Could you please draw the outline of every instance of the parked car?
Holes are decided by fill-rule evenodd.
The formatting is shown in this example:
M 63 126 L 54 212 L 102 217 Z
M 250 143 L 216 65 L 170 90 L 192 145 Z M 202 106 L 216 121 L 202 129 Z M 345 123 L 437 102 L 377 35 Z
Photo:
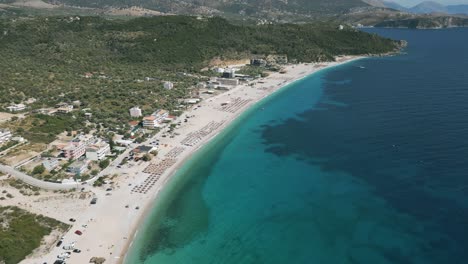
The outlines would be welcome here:
M 82 235 L 82 232 L 80 230 L 76 230 L 74 233 L 77 235 Z
M 97 198 L 93 198 L 90 203 L 91 204 L 96 204 L 97 202 Z
M 74 249 L 73 252 L 75 253 L 79 253 L 82 251 L 79 249 Z
M 58 260 L 55 261 L 54 264 L 63 264 L 67 263 L 63 260 L 58 259 Z
M 76 222 L 76 219 L 72 218 L 70 218 L 69 221 L 72 222 Z
M 56 247 L 60 247 L 63 242 L 62 240 L 61 240 L 57 242 Z
M 69 258 L 71 253 L 69 252 L 64 252 L 57 256 L 58 259 L 64 259 Z

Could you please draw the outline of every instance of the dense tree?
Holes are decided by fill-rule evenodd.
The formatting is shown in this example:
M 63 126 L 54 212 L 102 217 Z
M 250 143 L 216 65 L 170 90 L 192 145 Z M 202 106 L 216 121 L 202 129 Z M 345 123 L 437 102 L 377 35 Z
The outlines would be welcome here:
M 34 175 L 38 175 L 44 173 L 45 171 L 45 167 L 41 164 L 42 165 L 35 166 L 32 172 Z

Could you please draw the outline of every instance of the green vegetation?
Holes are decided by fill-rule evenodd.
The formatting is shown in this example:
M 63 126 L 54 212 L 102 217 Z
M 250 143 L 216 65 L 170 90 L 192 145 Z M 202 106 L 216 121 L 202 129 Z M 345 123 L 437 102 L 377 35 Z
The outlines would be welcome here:
M 54 140 L 57 135 L 65 131 L 79 130 L 83 128 L 84 118 L 83 114 L 79 112 L 74 114 L 64 114 L 52 116 L 41 114 L 32 114 L 23 119 L 17 119 L 16 121 L 12 121 L 6 124 L 9 128 L 34 143 L 48 143 Z M 1 85 L 0 90 L 2 90 Z
M 142 160 L 146 162 L 149 161 L 151 161 L 152 157 L 150 154 L 145 154 L 144 156 L 143 154 Z
M 101 160 L 99 163 L 99 167 L 102 169 L 104 169 L 109 166 L 110 162 L 109 159 L 103 159 L 105 160 Z
M 33 168 L 32 174 L 35 175 L 41 174 L 45 172 L 46 169 L 45 168 L 42 164 L 40 165 L 38 165 Z
M 288 55 L 290 61 L 309 62 L 321 60 L 332 60 L 335 55 L 381 53 L 395 50 L 395 43 L 388 39 L 350 29 L 337 31 L 337 25 L 323 24 L 284 24 L 257 26 L 231 24 L 220 18 L 199 19 L 185 16 L 169 16 L 120 20 L 107 20 L 102 17 L 31 17 L 11 19 L 0 19 L 0 48 L 0 107 L 5 107 L 13 102 L 19 103 L 33 96 L 38 101 L 29 106 L 33 109 L 53 106 L 61 101 L 69 103 L 80 99 L 81 107 L 71 113 L 58 116 L 35 114 L 24 119 L 13 130 L 34 142 L 50 142 L 62 131 L 96 129 L 105 136 L 109 128 L 123 135 L 128 128 L 127 121 L 131 120 L 128 109 L 136 105 L 141 106 L 145 115 L 151 113 L 159 107 L 174 112 L 179 104 L 177 99 L 190 97 L 191 87 L 205 78 L 200 75 L 200 70 L 208 65 L 213 58 L 227 59 L 244 59 L 254 55 L 283 54 Z M 175 83 L 175 89 L 167 90 L 162 87 L 162 81 L 171 81 Z M 84 128 L 85 112 L 91 112 L 93 116 L 87 119 L 92 123 Z
M 106 177 L 99 177 L 95 182 L 94 180 L 93 187 L 99 187 L 103 185 L 105 181 Z
M 16 207 L 0 207 L 0 262 L 4 262 L 6 264 L 14 264 L 18 263 L 39 246 L 41 241 L 44 236 L 50 234 L 53 229 L 67 230 L 67 225 L 56 220 L 39 215 L 35 215 Z
M 9 141 L 6 143 L 0 146 L 0 152 L 3 151 L 15 146 L 20 142 L 16 141 L 10 140 L 12 141 Z

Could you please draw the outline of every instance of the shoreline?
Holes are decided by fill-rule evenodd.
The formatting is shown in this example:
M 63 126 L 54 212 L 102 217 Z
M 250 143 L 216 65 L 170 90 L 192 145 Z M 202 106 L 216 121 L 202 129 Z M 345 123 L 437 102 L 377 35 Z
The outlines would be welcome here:
M 204 144 L 210 143 L 220 134 L 232 126 L 234 126 L 236 121 L 246 114 L 256 106 L 268 98 L 272 98 L 275 94 L 288 88 L 288 86 L 293 84 L 306 78 L 323 70 L 324 70 L 369 57 L 361 56 L 347 56 L 345 60 L 340 62 L 335 62 L 335 65 L 328 65 L 311 72 L 282 84 L 280 84 L 278 88 L 274 89 L 271 93 L 265 95 L 245 107 L 234 116 L 214 134 L 204 140 L 193 150 L 177 164 L 175 166 L 169 173 L 163 184 L 163 188 L 166 187 L 170 180 L 173 180 L 180 168 L 191 158 L 205 146 Z M 127 243 L 123 249 L 120 260 L 116 264 L 124 264 L 130 252 L 130 250 L 136 240 L 140 228 L 144 227 L 145 222 L 151 214 L 151 210 L 155 208 L 156 204 L 148 204 L 140 218 L 131 232 L 132 240 Z M 155 193 L 153 202 L 157 204 L 157 198 L 159 198 L 162 189 Z
M 73 254 L 66 262 L 70 264 L 77 263 L 88 263 L 91 257 L 106 257 L 106 263 L 125 263 L 141 229 L 145 227 L 145 223 L 155 207 L 161 200 L 161 194 L 176 177 L 182 166 L 205 146 L 239 121 L 260 103 L 288 87 L 292 84 L 322 70 L 338 66 L 369 57 L 367 56 L 343 56 L 337 58 L 335 62 L 330 62 L 286 65 L 286 73 L 282 74 L 275 72 L 264 78 L 254 81 L 254 86 L 242 85 L 204 100 L 199 104 L 184 112 L 175 122 L 182 121 L 182 126 L 175 131 L 179 134 L 173 138 L 161 136 L 167 128 L 157 133 L 156 138 L 160 139 L 160 146 L 157 157 L 149 162 L 137 162 L 124 165 L 120 168 L 116 168 L 117 162 L 108 170 L 109 175 L 116 174 L 112 192 L 106 193 L 105 188 L 92 190 L 99 201 L 96 205 L 90 206 L 79 215 L 72 227 L 64 236 L 64 244 L 68 244 L 73 240 L 82 252 L 78 254 Z M 20 263 L 27 264 L 32 264 L 48 262 L 53 263 L 57 255 L 64 251 L 60 248 L 54 246 L 44 255 L 25 259 Z M 151 172 L 152 167 L 166 166 L 158 176 Z M 84 234 L 79 236 L 74 234 L 74 230 L 80 230 Z M 189 122 L 183 122 L 185 116 L 191 116 Z M 150 138 L 146 143 L 155 140 Z M 170 165 L 164 164 L 170 160 Z

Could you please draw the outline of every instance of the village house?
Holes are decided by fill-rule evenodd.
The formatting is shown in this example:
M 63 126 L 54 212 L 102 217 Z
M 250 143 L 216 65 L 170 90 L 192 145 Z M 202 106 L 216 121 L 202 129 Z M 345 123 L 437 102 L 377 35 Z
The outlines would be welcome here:
M 23 104 L 13 104 L 7 107 L 6 108 L 11 112 L 16 112 L 21 111 L 26 109 L 26 106 Z
M 1 130 L 0 128 L 0 144 L 1 146 L 4 142 L 5 143 L 11 139 L 12 135 L 10 131 L 8 130 Z
M 72 112 L 74 107 L 72 106 L 74 105 L 68 105 L 61 107 L 57 108 L 57 112 L 56 113 L 62 114 L 66 114 Z
M 56 113 L 57 111 L 57 109 L 53 108 L 42 108 L 34 110 L 33 109 L 33 113 L 38 113 L 46 115 L 51 115 Z
M 131 118 L 132 117 L 138 117 L 142 116 L 142 110 L 137 106 L 134 107 L 129 110 Z

